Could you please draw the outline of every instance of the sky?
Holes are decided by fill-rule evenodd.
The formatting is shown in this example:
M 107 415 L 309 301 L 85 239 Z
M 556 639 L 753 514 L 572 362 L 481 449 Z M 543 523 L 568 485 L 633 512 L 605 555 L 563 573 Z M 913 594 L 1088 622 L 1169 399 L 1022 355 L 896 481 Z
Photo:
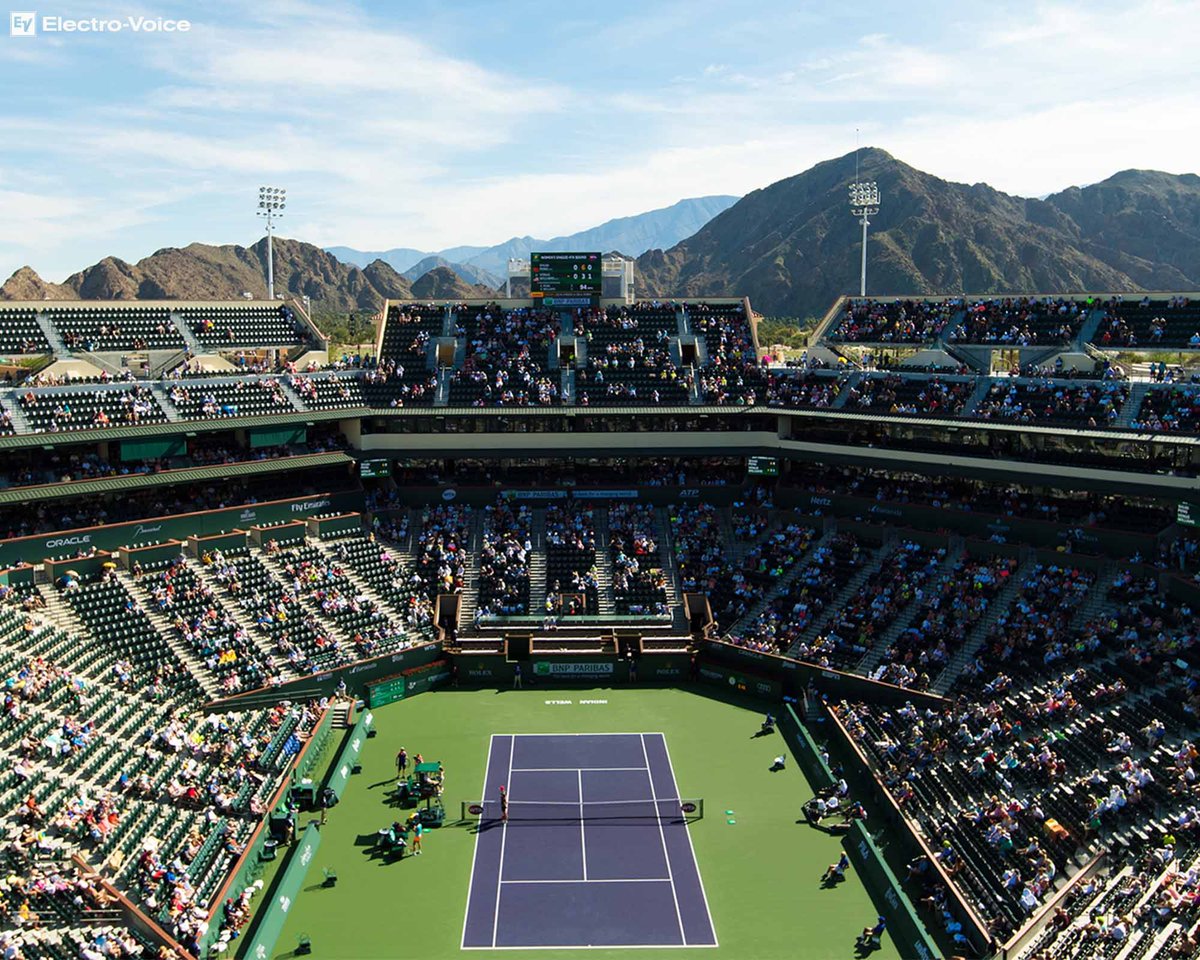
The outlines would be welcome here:
M 1137 166 L 1182 173 L 1200 169 L 1199 2 L 990 2 L 831 3 L 695 0 L 588 3 L 452 0 L 346 4 L 283 0 L 130 3 L 123 0 L 16 0 L 36 14 L 37 34 L 0 37 L 0 280 L 26 263 L 53 282 L 110 254 L 133 262 L 163 247 L 205 242 L 251 244 L 263 231 L 254 213 L 260 185 L 284 186 L 289 193 L 278 235 L 366 250 L 498 243 L 514 235 L 557 236 L 696 196 L 747 193 L 862 145 L 878 146 L 918 168 L 951 180 L 988 183 L 1012 194 L 1040 196 Z M 47 30 L 46 18 L 120 22 L 120 31 L 71 32 Z

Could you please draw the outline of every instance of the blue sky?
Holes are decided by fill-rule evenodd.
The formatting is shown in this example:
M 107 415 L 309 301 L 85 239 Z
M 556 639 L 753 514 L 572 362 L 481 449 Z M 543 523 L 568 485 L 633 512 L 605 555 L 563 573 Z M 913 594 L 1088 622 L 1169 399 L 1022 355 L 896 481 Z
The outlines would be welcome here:
M 1200 143 L 1199 3 L 1158 0 L 1122 4 L 966 2 L 822 4 L 704 0 L 573 4 L 561 2 L 225 3 L 17 0 L 22 10 L 71 18 L 187 18 L 190 32 L 0 35 L 0 280 L 25 263 L 53 281 L 108 254 L 135 261 L 159 248 L 192 242 L 249 243 L 262 233 L 253 213 L 259 184 L 285 185 L 289 202 L 280 233 L 320 244 L 375 249 L 497 243 L 515 234 L 554 236 L 706 193 L 742 194 L 854 149 L 855 135 L 930 173 L 1032 196 L 1098 180 L 1129 166 L 1196 172 Z

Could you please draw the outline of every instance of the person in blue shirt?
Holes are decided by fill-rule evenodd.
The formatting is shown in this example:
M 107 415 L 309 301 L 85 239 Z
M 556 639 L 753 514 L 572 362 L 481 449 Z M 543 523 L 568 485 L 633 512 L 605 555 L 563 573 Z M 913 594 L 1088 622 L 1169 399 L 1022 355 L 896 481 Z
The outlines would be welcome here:
M 848 854 L 843 850 L 837 862 L 829 866 L 821 878 L 822 882 L 829 881 L 837 882 L 844 879 L 846 869 L 849 867 L 850 861 Z
M 886 926 L 886 922 L 884 917 L 881 915 L 877 917 L 876 925 L 864 928 L 855 943 L 860 946 L 867 946 L 878 945 Z

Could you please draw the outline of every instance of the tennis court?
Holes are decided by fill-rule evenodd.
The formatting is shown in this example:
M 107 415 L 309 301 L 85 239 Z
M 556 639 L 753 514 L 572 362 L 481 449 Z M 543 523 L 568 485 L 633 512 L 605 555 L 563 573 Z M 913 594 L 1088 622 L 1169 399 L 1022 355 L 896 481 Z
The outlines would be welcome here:
M 492 736 L 480 804 L 471 805 L 479 817 L 462 942 L 463 949 L 630 947 L 712 947 L 717 941 L 688 828 L 692 802 L 681 800 L 665 740 L 662 733 L 618 733 L 610 734 L 509 734 Z M 501 819 L 500 786 L 508 793 L 508 820 Z

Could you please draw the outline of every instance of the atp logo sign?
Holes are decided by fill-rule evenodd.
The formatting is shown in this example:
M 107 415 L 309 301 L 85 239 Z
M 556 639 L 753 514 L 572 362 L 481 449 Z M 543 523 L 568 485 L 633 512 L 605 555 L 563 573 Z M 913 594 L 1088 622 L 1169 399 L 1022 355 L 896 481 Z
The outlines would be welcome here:
M 10 37 L 33 37 L 37 35 L 37 14 L 33 11 L 11 11 L 10 16 Z

